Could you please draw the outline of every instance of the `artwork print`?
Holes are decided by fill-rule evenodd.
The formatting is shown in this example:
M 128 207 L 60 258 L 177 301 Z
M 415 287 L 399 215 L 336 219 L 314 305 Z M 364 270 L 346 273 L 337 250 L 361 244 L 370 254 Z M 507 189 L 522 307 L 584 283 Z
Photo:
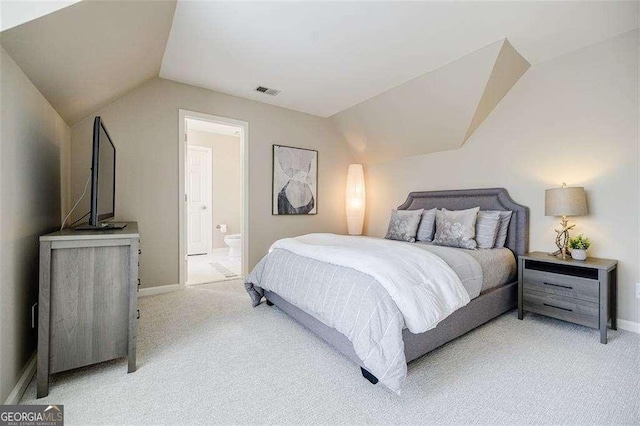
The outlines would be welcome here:
M 317 214 L 317 183 L 318 151 L 278 145 L 273 145 L 273 198 L 272 215 L 292 215 Z

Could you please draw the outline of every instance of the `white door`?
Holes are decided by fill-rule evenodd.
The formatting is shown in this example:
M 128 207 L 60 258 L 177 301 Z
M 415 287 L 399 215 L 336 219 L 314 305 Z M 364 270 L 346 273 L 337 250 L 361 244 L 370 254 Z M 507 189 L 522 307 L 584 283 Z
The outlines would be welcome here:
M 212 191 L 211 187 L 212 181 L 212 148 L 190 145 L 187 149 L 187 170 L 186 183 L 187 205 L 187 232 L 188 238 L 187 255 L 206 254 L 211 252 L 212 238 L 212 220 L 211 205 Z

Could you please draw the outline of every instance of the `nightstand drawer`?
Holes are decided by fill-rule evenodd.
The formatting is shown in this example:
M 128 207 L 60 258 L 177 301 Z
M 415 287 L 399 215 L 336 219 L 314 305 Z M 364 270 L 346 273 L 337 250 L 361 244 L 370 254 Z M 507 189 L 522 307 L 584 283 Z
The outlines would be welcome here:
M 544 315 L 582 325 L 594 328 L 599 328 L 599 304 L 574 298 L 570 298 L 556 295 L 549 293 L 525 289 L 524 294 L 524 309 L 528 311 Z
M 525 290 L 531 290 L 558 296 L 578 299 L 584 301 L 595 303 L 599 303 L 599 282 L 595 280 L 536 270 L 525 269 L 523 273 L 523 285 Z

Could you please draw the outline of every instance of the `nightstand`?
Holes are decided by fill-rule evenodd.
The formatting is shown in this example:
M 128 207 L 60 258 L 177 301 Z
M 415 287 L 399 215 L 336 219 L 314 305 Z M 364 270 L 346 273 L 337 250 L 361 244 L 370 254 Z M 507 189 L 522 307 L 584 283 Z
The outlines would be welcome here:
M 607 344 L 607 336 L 608 320 L 611 319 L 611 328 L 616 331 L 617 269 L 617 260 L 590 257 L 584 261 L 577 261 L 570 258 L 564 259 L 541 252 L 534 252 L 519 256 L 518 305 L 518 319 L 523 319 L 524 311 L 528 311 L 600 330 L 600 343 Z

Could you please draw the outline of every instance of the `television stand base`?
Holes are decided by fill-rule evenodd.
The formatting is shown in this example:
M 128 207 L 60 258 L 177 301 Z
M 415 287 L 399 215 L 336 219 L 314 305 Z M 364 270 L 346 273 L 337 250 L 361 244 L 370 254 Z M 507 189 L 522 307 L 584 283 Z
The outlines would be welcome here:
M 83 231 L 98 231 L 105 230 L 103 231 L 111 230 L 115 230 L 124 229 L 127 225 L 127 223 L 117 223 L 103 223 L 95 226 L 87 224 L 80 225 L 74 228 L 74 230 Z

